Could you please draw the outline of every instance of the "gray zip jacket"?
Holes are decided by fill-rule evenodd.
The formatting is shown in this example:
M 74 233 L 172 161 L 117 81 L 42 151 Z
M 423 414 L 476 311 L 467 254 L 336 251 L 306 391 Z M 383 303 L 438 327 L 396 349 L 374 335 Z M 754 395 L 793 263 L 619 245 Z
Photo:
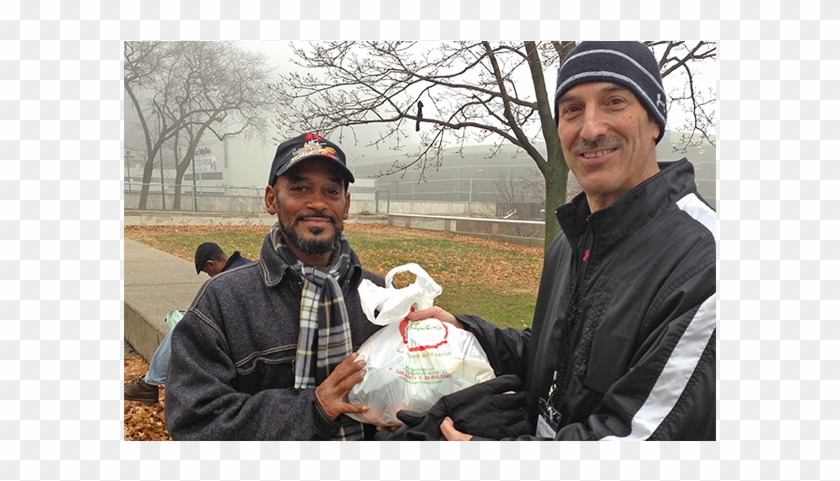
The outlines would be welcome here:
M 174 332 L 166 393 L 166 425 L 174 440 L 326 440 L 340 425 L 357 422 L 342 414 L 334 421 L 328 418 L 315 397 L 314 389 L 294 390 L 294 369 L 298 340 L 302 284 L 296 276 L 288 274 L 288 267 L 272 249 L 270 238 L 266 235 L 259 261 L 223 272 L 206 282 Z M 351 252 L 351 272 L 341 283 L 349 318 L 354 351 L 380 327 L 369 322 L 361 310 L 357 287 L 364 277 L 383 287 L 385 279 L 361 268 L 358 256 Z

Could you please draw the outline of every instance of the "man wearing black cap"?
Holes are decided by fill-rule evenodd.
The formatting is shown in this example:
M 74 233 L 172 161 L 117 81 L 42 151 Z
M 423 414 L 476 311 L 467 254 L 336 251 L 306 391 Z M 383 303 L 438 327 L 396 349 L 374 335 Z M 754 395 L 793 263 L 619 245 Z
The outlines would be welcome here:
M 344 403 L 344 395 L 364 377 L 364 362 L 356 360 L 355 350 L 380 327 L 368 322 L 361 309 L 357 288 L 364 277 L 384 287 L 384 279 L 363 269 L 342 231 L 349 212 L 350 200 L 347 188 L 354 179 L 341 148 L 316 134 L 306 133 L 279 145 L 272 163 L 265 193 L 266 211 L 279 219 L 265 238 L 258 261 L 207 281 L 173 334 L 167 401 L 167 427 L 174 440 L 358 440 L 374 433 L 343 413 L 363 413 L 368 407 Z
M 666 116 L 665 95 L 656 60 L 648 48 L 637 42 L 580 42 L 559 68 L 555 98 L 555 118 L 564 156 L 584 192 L 556 210 L 562 230 L 547 251 L 531 329 L 501 329 L 473 315 L 454 316 L 437 308 L 414 313 L 408 318 L 421 319 L 435 317 L 475 333 L 497 373 L 520 375 L 530 399 L 528 420 L 537 428 L 530 438 L 562 440 L 715 440 L 716 234 L 715 213 L 697 193 L 692 165 L 685 159 L 671 163 L 656 163 L 655 146 L 664 134 Z M 472 438 L 447 417 L 438 425 L 448 440 L 464 440 Z
M 229 256 L 224 252 L 218 244 L 211 242 L 205 242 L 198 246 L 195 253 L 195 261 L 196 273 L 205 272 L 211 277 L 229 269 L 245 265 L 252 261 L 242 256 L 238 250 Z
M 149 362 L 149 368 L 145 376 L 139 377 L 124 385 L 124 399 L 130 401 L 136 401 L 148 404 L 156 404 L 159 400 L 160 385 L 165 384 L 171 353 L 171 342 L 172 330 L 170 330 L 162 340 Z M 242 257 L 238 250 L 228 257 L 217 243 L 207 242 L 199 245 L 195 253 L 194 259 L 197 273 L 206 272 L 211 278 L 223 272 L 236 267 L 249 264 L 252 260 Z

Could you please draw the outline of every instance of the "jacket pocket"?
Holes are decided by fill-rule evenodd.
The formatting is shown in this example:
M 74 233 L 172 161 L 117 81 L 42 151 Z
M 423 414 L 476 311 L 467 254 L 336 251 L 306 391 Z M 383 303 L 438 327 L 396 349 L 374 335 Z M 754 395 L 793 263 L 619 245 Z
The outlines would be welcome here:
M 593 304 L 590 308 L 592 317 L 589 322 L 595 322 L 594 331 L 588 351 L 589 357 L 583 381 L 585 386 L 603 395 L 626 373 L 633 353 L 636 334 L 640 326 L 639 299 L 634 290 L 627 283 L 613 279 L 605 278 L 597 293 L 592 296 Z
M 584 381 L 585 386 L 603 395 L 609 390 L 612 385 L 620 379 L 626 370 L 626 363 L 624 359 L 628 357 L 626 353 L 630 343 L 630 339 L 609 333 L 602 333 L 602 335 L 596 335 Z
M 286 345 L 252 353 L 244 359 L 237 362 L 236 367 L 238 381 L 241 390 L 252 394 L 265 389 L 288 389 L 293 388 L 295 376 L 295 362 L 297 351 L 297 345 Z

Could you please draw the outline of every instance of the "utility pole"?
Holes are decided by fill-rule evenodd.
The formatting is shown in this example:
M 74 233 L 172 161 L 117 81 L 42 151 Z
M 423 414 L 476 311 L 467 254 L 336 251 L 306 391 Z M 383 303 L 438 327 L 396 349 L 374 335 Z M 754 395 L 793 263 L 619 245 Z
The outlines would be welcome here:
M 127 173 L 128 181 L 129 193 L 131 193 L 132 192 L 131 185 L 130 162 L 130 152 L 129 150 L 125 150 L 126 171 Z
M 193 208 L 193 212 L 197 212 L 196 184 L 196 178 L 195 157 L 195 153 L 193 153 L 191 161 L 192 163 L 192 184 L 193 184 L 192 188 Z

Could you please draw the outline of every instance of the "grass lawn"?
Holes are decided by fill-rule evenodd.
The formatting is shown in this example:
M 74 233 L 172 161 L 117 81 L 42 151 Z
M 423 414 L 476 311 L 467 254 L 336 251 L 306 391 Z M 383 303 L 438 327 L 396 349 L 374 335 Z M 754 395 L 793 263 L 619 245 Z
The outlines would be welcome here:
M 345 224 L 345 233 L 364 267 L 383 276 L 394 267 L 411 262 L 421 265 L 444 290 L 435 304 L 455 314 L 475 314 L 502 327 L 525 328 L 531 324 L 542 264 L 543 249 L 521 246 L 450 234 L 393 227 L 381 224 Z M 228 255 L 238 249 L 245 258 L 257 259 L 264 238 L 270 228 L 261 226 L 125 226 L 125 237 L 181 257 L 192 262 L 196 246 L 203 242 L 217 242 Z M 401 287 L 411 282 L 414 276 L 410 274 L 402 274 L 395 279 L 395 286 Z

